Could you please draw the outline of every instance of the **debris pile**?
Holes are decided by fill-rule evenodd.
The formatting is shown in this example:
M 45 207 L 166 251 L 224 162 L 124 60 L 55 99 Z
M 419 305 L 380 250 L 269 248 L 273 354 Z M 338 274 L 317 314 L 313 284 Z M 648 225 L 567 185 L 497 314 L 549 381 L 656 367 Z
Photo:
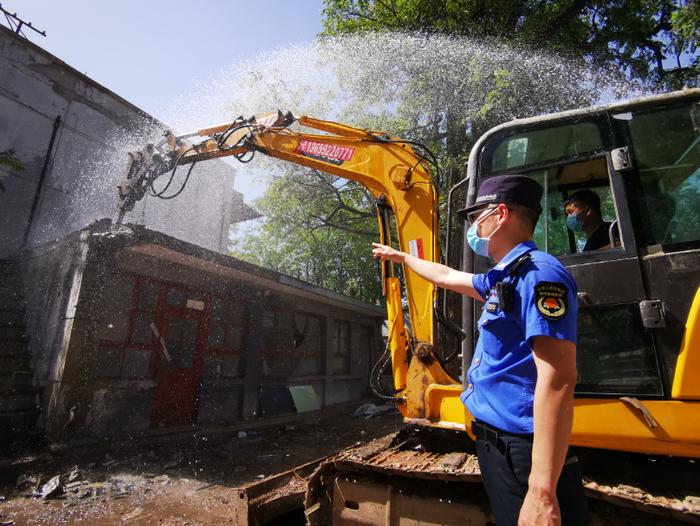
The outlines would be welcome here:
M 91 480 L 87 474 L 75 466 L 70 472 L 58 474 L 48 479 L 42 475 L 24 474 L 17 479 L 16 488 L 21 496 L 29 498 L 44 499 L 78 500 L 101 497 L 109 499 L 118 499 L 127 497 L 135 493 L 146 493 L 150 491 L 152 486 L 157 484 L 164 485 L 170 483 L 170 478 L 167 474 L 157 475 L 148 472 L 138 476 L 122 474 L 115 474 L 102 481 Z M 114 466 L 116 462 L 112 461 L 102 465 Z
M 209 434 L 181 435 L 155 442 L 109 444 L 109 450 L 94 448 L 53 449 L 51 454 L 36 455 L 21 462 L 21 471 L 16 467 L 0 488 L 0 526 L 14 526 L 22 524 L 100 524 L 105 526 L 183 524 L 197 525 L 230 523 L 233 503 L 240 501 L 238 488 L 262 481 L 266 488 L 272 475 L 285 472 L 305 462 L 331 454 L 365 437 L 380 436 L 395 430 L 401 421 L 398 415 L 377 416 L 369 430 L 363 420 L 349 418 L 349 411 L 331 420 L 316 422 L 293 422 L 269 428 L 236 429 L 227 434 Z M 11 457 L 12 465 L 17 466 L 20 457 Z

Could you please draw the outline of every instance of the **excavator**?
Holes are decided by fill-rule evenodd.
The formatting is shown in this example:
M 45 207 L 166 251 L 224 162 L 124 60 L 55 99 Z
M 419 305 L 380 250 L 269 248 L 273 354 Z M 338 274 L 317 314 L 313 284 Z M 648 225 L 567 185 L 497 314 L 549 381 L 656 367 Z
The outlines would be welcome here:
M 454 229 L 452 214 L 456 196 L 462 195 L 460 204 L 472 205 L 481 182 L 501 173 L 524 174 L 537 180 L 545 189 L 534 239 L 539 248 L 559 258 L 577 280 L 579 308 L 577 361 L 578 377 L 571 444 L 581 458 L 594 524 L 700 523 L 700 226 L 700 88 L 507 122 L 488 131 L 472 147 L 464 179 L 451 188 L 447 200 L 447 244 Z M 388 334 L 386 350 L 373 369 L 372 385 L 381 387 L 381 369 L 390 366 L 393 386 L 381 395 L 394 401 L 405 422 L 399 434 L 345 449 L 321 464 L 308 481 L 304 513 L 308 524 L 416 524 L 489 524 L 492 520 L 473 451 L 470 415 L 460 400 L 476 338 L 479 306 L 467 298 L 460 300 L 461 320 L 451 320 L 434 286 L 406 268 L 382 261 L 381 280 L 387 308 Z M 194 163 L 229 156 L 245 162 L 258 153 L 357 182 L 368 189 L 376 201 L 379 241 L 430 261 L 441 261 L 469 272 L 485 272 L 493 262 L 464 248 L 460 261 L 441 260 L 438 167 L 430 151 L 421 144 L 383 133 L 279 111 L 179 135 L 166 130 L 164 140 L 129 154 L 128 167 L 118 189 L 119 223 L 142 197 L 156 193 L 153 181 L 184 166 L 190 175 Z M 598 194 L 610 244 L 599 250 L 583 251 L 586 236 L 566 228 L 565 202 L 582 188 Z M 441 333 L 456 335 L 457 349 L 437 341 Z

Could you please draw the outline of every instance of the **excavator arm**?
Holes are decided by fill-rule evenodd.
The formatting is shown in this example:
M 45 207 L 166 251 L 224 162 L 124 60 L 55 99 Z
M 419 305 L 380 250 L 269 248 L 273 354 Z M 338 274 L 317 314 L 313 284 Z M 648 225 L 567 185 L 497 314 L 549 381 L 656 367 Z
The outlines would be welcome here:
M 119 187 L 120 224 L 128 210 L 149 192 L 157 195 L 153 186 L 155 179 L 182 166 L 210 159 L 231 156 L 246 163 L 256 152 L 357 182 L 368 188 L 376 200 L 381 243 L 391 244 L 390 211 L 394 214 L 398 236 L 398 248 L 429 261 L 439 261 L 439 225 L 437 184 L 426 158 L 415 151 L 411 142 L 394 137 L 333 122 L 304 117 L 295 118 L 291 113 L 278 112 L 246 119 L 240 118 L 230 123 L 179 136 L 166 131 L 164 140 L 157 145 L 148 145 L 143 150 L 129 153 L 130 158 L 125 177 Z M 398 405 L 405 417 L 415 419 L 426 419 L 426 385 L 448 385 L 453 399 L 459 383 L 445 372 L 435 354 L 435 319 L 436 291 L 435 286 L 405 267 L 404 274 L 411 329 L 404 324 L 400 280 L 391 261 L 382 264 L 382 282 L 388 310 L 389 336 L 394 383 Z M 289 128 L 295 123 L 324 134 L 299 133 Z M 419 360 L 409 360 L 411 350 Z M 199 138 L 199 142 L 190 141 L 195 137 Z

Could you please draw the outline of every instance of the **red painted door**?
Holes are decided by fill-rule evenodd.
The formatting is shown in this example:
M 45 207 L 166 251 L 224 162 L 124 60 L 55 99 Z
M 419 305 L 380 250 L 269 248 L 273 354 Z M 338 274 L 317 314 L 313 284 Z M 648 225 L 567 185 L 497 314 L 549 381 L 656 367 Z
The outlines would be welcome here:
M 206 344 L 204 301 L 187 299 L 187 292 L 169 287 L 166 298 L 159 302 L 158 324 L 156 331 L 162 339 L 156 361 L 156 386 L 152 410 L 152 424 L 157 427 L 176 426 L 193 424 L 196 419 L 196 409 L 197 389 L 201 374 L 202 353 Z

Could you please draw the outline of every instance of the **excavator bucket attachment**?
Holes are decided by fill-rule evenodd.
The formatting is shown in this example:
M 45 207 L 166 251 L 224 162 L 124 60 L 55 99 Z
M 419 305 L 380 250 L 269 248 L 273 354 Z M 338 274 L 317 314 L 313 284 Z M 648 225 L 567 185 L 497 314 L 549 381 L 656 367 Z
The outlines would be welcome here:
M 288 127 L 297 120 L 292 113 L 279 111 L 259 114 L 247 119 L 240 117 L 232 122 L 207 128 L 188 134 L 176 136 L 168 130 L 164 134 L 164 139 L 156 145 L 150 144 L 141 150 L 130 152 L 127 166 L 118 188 L 119 224 L 127 212 L 133 209 L 136 203 L 145 196 L 157 177 L 172 170 L 179 164 L 195 162 L 206 158 L 221 157 L 222 153 L 235 151 L 243 153 L 252 148 L 250 138 L 253 134 L 261 132 L 265 129 L 280 130 Z M 194 137 L 204 138 L 202 142 L 191 144 L 185 140 Z
M 136 202 L 143 198 L 153 182 L 157 177 L 173 168 L 176 161 L 173 150 L 162 152 L 154 144 L 148 144 L 144 149 L 128 153 L 129 158 L 127 166 L 121 181 L 117 187 L 118 191 L 118 206 L 122 215 L 126 212 L 132 210 Z M 166 135 L 166 141 L 169 145 L 174 138 Z

